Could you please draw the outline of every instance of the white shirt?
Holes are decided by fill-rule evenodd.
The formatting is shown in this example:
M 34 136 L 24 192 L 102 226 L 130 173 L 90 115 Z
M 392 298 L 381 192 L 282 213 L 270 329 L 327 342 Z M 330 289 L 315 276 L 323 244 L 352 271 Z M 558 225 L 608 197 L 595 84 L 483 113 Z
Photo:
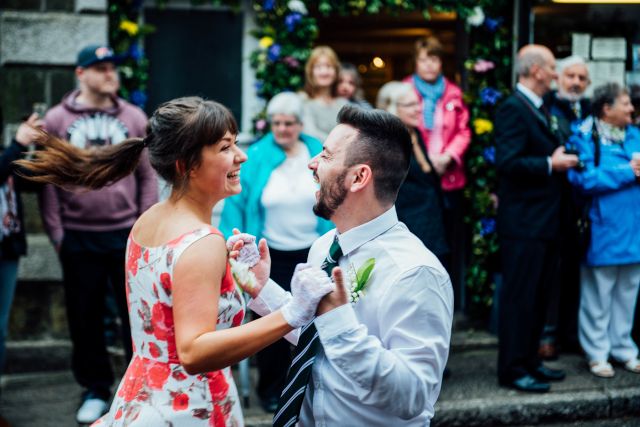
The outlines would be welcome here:
M 319 185 L 314 181 L 312 172 L 307 168 L 310 158 L 309 151 L 303 146 L 295 156 L 287 157 L 271 174 L 261 196 L 261 202 L 265 215 L 263 235 L 269 243 L 270 247 L 283 251 L 291 251 L 309 248 L 319 236 L 317 231 L 318 219 L 312 212 L 312 208 L 316 201 L 315 193 L 319 189 Z
M 522 84 L 521 83 L 517 83 L 516 88 L 524 95 L 533 103 L 535 107 L 539 109 L 542 105 L 543 103 L 543 99 L 531 90 Z
M 355 304 L 346 304 L 315 319 L 322 346 L 313 365 L 312 380 L 306 393 L 299 422 L 300 426 L 428 426 L 434 414 L 434 406 L 440 391 L 443 371 L 448 358 L 453 312 L 453 292 L 448 274 L 434 255 L 398 220 L 394 207 L 375 219 L 337 236 L 344 254 L 339 263 L 347 278 L 369 258 L 375 258 L 375 266 L 362 298 Z M 259 314 L 266 314 L 279 308 L 287 299 L 284 290 L 272 284 L 267 284 L 258 297 L 248 305 Z M 317 240 L 309 251 L 309 262 L 319 266 L 324 260 L 337 231 L 332 230 Z

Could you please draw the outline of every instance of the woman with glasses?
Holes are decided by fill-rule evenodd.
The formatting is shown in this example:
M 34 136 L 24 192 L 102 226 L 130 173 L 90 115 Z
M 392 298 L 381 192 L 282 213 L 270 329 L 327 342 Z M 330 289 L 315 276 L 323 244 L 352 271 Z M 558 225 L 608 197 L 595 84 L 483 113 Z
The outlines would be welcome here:
M 385 84 L 380 90 L 377 99 L 377 108 L 385 110 L 397 116 L 407 127 L 411 135 L 413 146 L 413 153 L 408 174 L 399 192 L 396 202 L 396 208 L 398 217 L 424 244 L 431 251 L 441 260 L 450 252 L 445 237 L 442 207 L 442 193 L 440 187 L 440 180 L 428 155 L 418 127 L 422 111 L 421 103 L 412 86 L 407 83 L 393 81 Z
M 341 108 L 348 103 L 347 99 L 338 96 L 338 78 L 340 71 L 340 63 L 335 52 L 329 46 L 319 46 L 313 49 L 305 67 L 305 83 L 304 92 L 301 94 L 304 100 L 304 132 L 323 141 L 336 124 L 336 117 Z
M 289 291 L 289 286 L 296 264 L 306 262 L 309 248 L 316 239 L 334 227 L 330 222 L 315 216 L 312 210 L 315 200 L 315 193 L 319 188 L 307 166 L 310 159 L 322 150 L 322 144 L 317 139 L 302 133 L 303 126 L 302 117 L 303 105 L 299 96 L 291 92 L 283 92 L 272 98 L 267 107 L 267 113 L 271 128 L 270 132 L 248 149 L 249 160 L 243 166 L 241 177 L 242 192 L 226 200 L 221 217 L 220 230 L 229 238 L 234 227 L 259 238 L 266 238 L 270 248 L 271 262 L 271 278 Z M 275 411 L 291 360 L 289 343 L 282 339 L 257 354 L 259 377 L 257 391 L 265 411 Z

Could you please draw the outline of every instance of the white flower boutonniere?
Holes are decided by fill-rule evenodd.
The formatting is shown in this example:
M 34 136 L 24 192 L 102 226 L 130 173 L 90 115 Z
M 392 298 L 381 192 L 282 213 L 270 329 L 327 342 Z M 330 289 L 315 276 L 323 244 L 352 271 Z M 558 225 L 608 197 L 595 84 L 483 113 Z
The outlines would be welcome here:
M 351 272 L 353 277 L 351 281 L 350 298 L 351 303 L 354 304 L 359 301 L 359 299 L 363 297 L 365 293 L 364 291 L 367 284 L 370 278 L 372 273 L 375 266 L 375 258 L 369 258 L 356 272 L 352 265 Z
M 249 269 L 249 265 L 231 258 L 230 257 L 229 262 L 231 267 L 231 271 L 234 281 L 240 292 L 245 291 L 249 291 L 253 290 L 256 286 L 256 278 L 254 274 Z

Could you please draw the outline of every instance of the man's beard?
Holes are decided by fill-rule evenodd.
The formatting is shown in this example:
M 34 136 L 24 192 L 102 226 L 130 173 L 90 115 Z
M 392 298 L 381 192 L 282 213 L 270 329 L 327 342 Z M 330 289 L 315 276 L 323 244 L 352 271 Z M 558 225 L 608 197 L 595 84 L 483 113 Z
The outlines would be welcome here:
M 332 217 L 336 210 L 344 201 L 348 192 L 346 188 L 344 188 L 344 180 L 348 171 L 344 170 L 335 180 L 325 185 L 321 185 L 318 200 L 313 207 L 313 212 L 320 217 L 328 220 Z
M 574 90 L 566 91 L 559 89 L 558 92 L 558 98 L 566 100 L 570 102 L 576 102 L 582 99 L 584 94 L 585 93 L 578 93 Z

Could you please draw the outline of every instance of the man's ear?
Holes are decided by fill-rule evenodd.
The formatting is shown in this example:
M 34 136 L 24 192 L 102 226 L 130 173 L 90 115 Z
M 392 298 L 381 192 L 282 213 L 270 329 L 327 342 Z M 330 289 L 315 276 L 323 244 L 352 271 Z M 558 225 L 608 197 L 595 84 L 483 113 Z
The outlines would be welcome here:
M 373 184 L 373 178 L 372 171 L 369 165 L 363 164 L 355 165 L 352 174 L 350 188 L 350 192 L 355 192 L 360 191 L 368 186 Z

